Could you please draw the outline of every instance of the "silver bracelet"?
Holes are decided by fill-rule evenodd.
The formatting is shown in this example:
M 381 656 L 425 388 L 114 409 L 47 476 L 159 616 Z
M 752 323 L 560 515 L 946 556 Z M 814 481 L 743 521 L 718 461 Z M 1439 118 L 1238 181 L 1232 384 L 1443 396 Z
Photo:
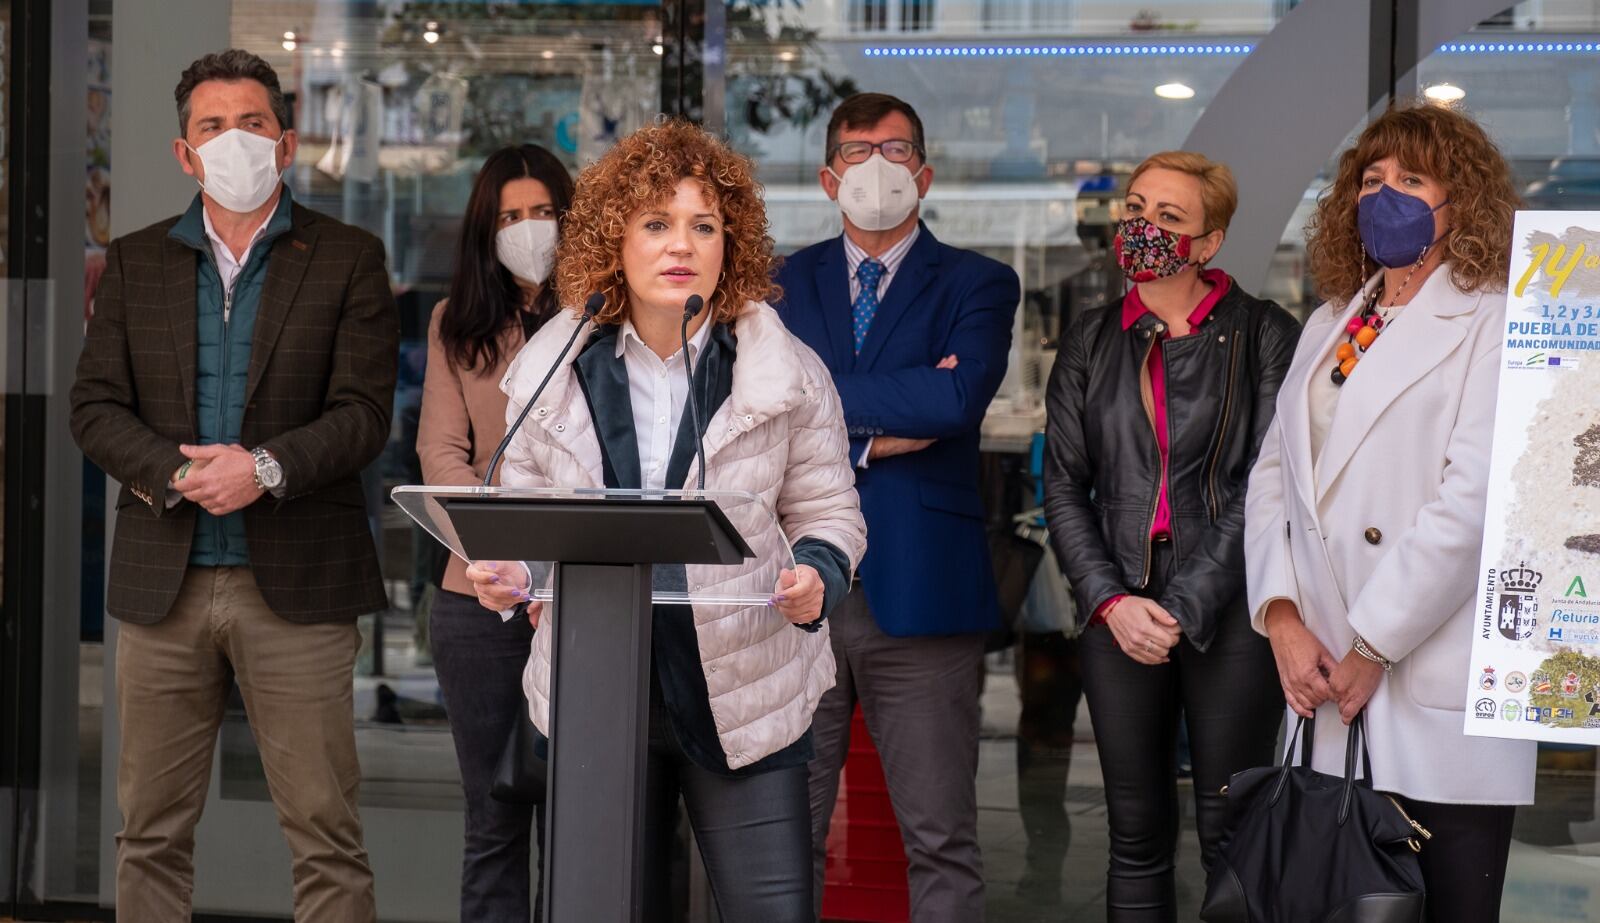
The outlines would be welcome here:
M 1385 672 L 1392 672 L 1393 662 L 1386 658 L 1369 645 L 1367 641 L 1359 635 L 1355 635 L 1353 643 L 1353 648 L 1356 653 L 1364 658 L 1381 666 Z

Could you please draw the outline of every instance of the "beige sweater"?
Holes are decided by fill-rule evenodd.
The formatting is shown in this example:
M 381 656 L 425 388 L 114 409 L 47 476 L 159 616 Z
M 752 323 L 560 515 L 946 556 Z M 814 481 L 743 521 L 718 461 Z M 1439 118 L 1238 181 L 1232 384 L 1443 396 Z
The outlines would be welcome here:
M 506 397 L 498 388 L 503 374 L 525 342 L 520 324 L 509 324 L 501 338 L 501 356 L 494 368 L 460 371 L 449 360 L 440 339 L 439 324 L 447 301 L 441 300 L 435 308 L 429 326 L 427 363 L 416 447 L 425 484 L 437 486 L 472 486 L 480 483 L 491 456 L 506 431 Z M 466 562 L 452 555 L 442 584 L 444 589 L 467 595 L 476 595 L 465 575 Z

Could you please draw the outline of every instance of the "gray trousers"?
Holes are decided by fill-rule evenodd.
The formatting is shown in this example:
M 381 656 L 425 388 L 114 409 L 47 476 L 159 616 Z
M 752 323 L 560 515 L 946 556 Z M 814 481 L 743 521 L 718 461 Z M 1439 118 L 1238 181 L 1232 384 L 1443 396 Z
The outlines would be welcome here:
M 828 618 L 837 668 L 837 684 L 822 697 L 812 723 L 815 757 L 809 765 L 815 884 L 819 913 L 829 825 L 849 744 L 852 711 L 859 700 L 872 741 L 881 758 L 892 805 L 902 835 L 908 863 L 912 923 L 975 923 L 984 917 L 984 886 L 976 832 L 976 775 L 984 636 L 974 634 L 901 638 L 884 635 L 873 618 L 859 584 Z

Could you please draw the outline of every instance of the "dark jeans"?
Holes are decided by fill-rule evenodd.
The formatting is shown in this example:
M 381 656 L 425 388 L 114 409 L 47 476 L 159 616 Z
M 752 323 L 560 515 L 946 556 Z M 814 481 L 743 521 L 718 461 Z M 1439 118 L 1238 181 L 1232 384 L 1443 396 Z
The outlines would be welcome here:
M 1424 843 L 1419 858 L 1427 893 L 1427 923 L 1498 923 L 1515 811 L 1514 805 L 1466 805 L 1426 802 L 1395 796 L 1407 814 L 1434 835 Z
M 535 821 L 533 806 L 502 803 L 489 795 L 494 772 L 515 721 L 525 720 L 527 702 L 521 687 L 521 674 L 529 656 L 532 630 L 525 617 L 503 622 L 499 615 L 480 606 L 475 598 L 440 589 L 437 594 L 430 619 L 435 666 L 457 754 L 465 799 L 465 836 L 461 885 L 461 920 L 477 923 L 526 923 L 530 918 L 530 855 Z
M 679 743 L 656 685 L 652 682 L 646 785 L 644 876 L 645 920 L 654 923 L 670 918 L 673 903 L 671 867 L 679 796 L 683 801 L 703 860 L 721 920 L 760 923 L 815 923 L 811 885 L 810 820 L 806 765 L 801 765 L 738 778 L 711 772 L 690 761 Z
M 1175 746 L 1180 710 L 1187 725 L 1192 756 L 1197 825 L 1203 866 L 1210 868 L 1226 825 L 1226 800 L 1219 792 L 1235 771 L 1271 764 L 1284 702 L 1270 646 L 1251 627 L 1242 597 L 1220 615 L 1221 623 L 1208 650 L 1202 654 L 1185 637 L 1172 649 L 1168 664 L 1142 666 L 1118 649 L 1108 626 L 1091 626 L 1080 640 L 1083 681 L 1105 780 L 1110 846 L 1107 903 L 1109 923 L 1169 923 L 1176 919 L 1174 865 L 1180 814 L 1176 781 Z M 1158 596 L 1173 566 L 1169 546 L 1158 545 L 1150 586 L 1139 595 Z

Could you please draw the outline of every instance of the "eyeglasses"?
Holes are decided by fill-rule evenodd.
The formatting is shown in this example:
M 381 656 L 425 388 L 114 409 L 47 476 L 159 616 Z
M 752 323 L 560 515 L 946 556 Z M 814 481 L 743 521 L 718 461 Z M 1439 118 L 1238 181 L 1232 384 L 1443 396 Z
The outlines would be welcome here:
M 892 139 L 881 143 L 873 143 L 862 141 L 850 141 L 839 144 L 830 152 L 829 159 L 836 153 L 846 164 L 859 164 L 869 159 L 874 151 L 881 152 L 885 160 L 894 163 L 905 163 L 911 160 L 913 156 L 923 154 L 922 148 L 910 140 Z

